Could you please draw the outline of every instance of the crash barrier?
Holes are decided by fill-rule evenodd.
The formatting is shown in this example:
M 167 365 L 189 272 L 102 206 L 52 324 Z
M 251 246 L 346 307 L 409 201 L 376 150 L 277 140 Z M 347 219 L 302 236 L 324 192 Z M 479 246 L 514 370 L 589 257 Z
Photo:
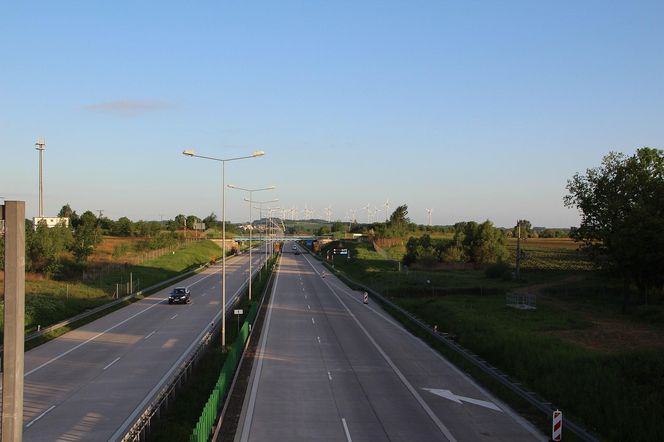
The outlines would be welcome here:
M 146 440 L 151 431 L 152 425 L 158 422 L 163 411 L 168 409 L 172 401 L 176 401 L 177 391 L 187 383 L 194 372 L 194 365 L 199 361 L 214 342 L 214 338 L 219 335 L 221 319 L 221 311 L 218 316 L 214 319 L 208 330 L 204 330 L 195 343 L 191 345 L 195 348 L 182 357 L 171 369 L 167 380 L 157 386 L 147 397 L 145 405 L 140 406 L 140 413 L 130 416 L 118 431 L 119 435 L 116 439 L 122 442 L 128 441 L 137 442 Z M 254 278 L 264 266 L 270 266 L 264 262 L 254 269 Z M 248 282 L 246 280 L 238 291 L 242 292 L 247 289 Z M 241 296 L 237 296 L 236 303 Z
M 498 369 L 457 343 L 454 337 L 445 333 L 441 333 L 411 313 L 385 297 L 380 293 L 365 285 L 350 278 L 325 262 L 321 258 L 314 254 L 317 259 L 336 276 L 351 288 L 366 291 L 373 298 L 404 317 L 417 327 L 461 356 L 474 366 L 545 414 L 549 418 L 557 408 L 552 403 L 540 398 L 537 394 L 522 387 L 520 383 L 512 380 Z M 566 417 L 565 422 L 566 429 L 573 433 L 585 442 L 598 442 L 599 440 L 584 428 Z
M 195 427 L 189 440 L 191 442 L 206 442 L 209 438 L 214 424 L 220 411 L 237 367 L 243 354 L 243 350 L 249 336 L 251 325 L 256 317 L 258 309 L 258 304 L 253 303 L 236 339 L 232 345 L 230 350 L 227 354 L 219 377 Z
M 60 328 L 71 324 L 85 318 L 125 302 L 131 299 L 161 288 L 168 286 L 174 282 L 193 275 L 210 265 L 204 264 L 197 268 L 160 282 L 144 289 L 131 293 L 131 294 L 104 304 L 100 306 L 86 311 L 68 319 L 47 327 L 41 328 L 37 331 L 26 335 L 25 340 L 26 342 L 35 338 L 42 336 Z

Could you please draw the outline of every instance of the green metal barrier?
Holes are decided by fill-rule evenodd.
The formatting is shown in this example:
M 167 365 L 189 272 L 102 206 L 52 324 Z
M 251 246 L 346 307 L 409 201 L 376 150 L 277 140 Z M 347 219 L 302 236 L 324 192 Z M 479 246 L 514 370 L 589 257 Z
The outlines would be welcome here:
M 213 426 L 225 398 L 230 383 L 241 358 L 244 346 L 248 338 L 250 325 L 255 320 L 258 310 L 258 306 L 255 302 L 250 308 L 238 335 L 226 357 L 220 375 L 216 384 L 189 439 L 190 442 L 206 442 L 209 438 Z

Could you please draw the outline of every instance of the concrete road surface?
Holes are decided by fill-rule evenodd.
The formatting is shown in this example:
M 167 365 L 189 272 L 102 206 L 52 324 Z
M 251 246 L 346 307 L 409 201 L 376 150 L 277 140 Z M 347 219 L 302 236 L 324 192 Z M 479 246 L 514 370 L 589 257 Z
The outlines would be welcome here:
M 176 284 L 190 287 L 192 303 L 188 305 L 169 305 L 167 299 L 172 287 L 168 288 L 27 352 L 25 357 L 24 441 L 99 441 L 116 440 L 144 407 L 151 396 L 171 374 L 175 365 L 183 360 L 209 328 L 215 317 L 220 317 L 221 303 L 221 266 L 217 265 Z M 226 290 L 227 306 L 231 306 L 238 289 L 248 278 L 248 253 L 238 257 L 227 260 Z M 265 255 L 256 253 L 254 257 L 254 270 Z
M 407 332 L 375 303 L 363 304 L 362 293 L 352 291 L 329 273 L 323 278 L 324 268 L 309 255 L 286 253 L 282 258 L 259 345 L 235 441 L 256 441 L 518 441 L 547 440 L 535 428 L 477 385 L 424 343 Z M 284 251 L 291 251 L 291 244 Z

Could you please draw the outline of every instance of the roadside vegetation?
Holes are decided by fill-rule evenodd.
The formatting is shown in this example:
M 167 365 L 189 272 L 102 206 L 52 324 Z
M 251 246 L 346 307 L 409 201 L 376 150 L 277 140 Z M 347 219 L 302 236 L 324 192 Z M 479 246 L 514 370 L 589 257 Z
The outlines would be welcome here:
M 196 241 L 181 245 L 170 253 L 136 264 L 100 267 L 106 271 L 99 271 L 99 275 L 89 280 L 85 280 L 82 275 L 77 278 L 55 280 L 41 274 L 34 273 L 28 274 L 26 279 L 25 322 L 26 334 L 35 331 L 39 325 L 45 327 L 106 303 L 116 297 L 116 289 L 121 285 L 123 289 L 117 297 L 126 296 L 126 285 L 132 275 L 135 291 L 142 287 L 149 286 L 197 267 L 218 257 L 221 253 L 220 247 L 210 241 Z M 0 337 L 2 334 L 3 309 L 5 304 L 0 304 Z M 1 277 L 0 286 L 3 286 Z
M 322 247 L 320 256 L 353 279 L 371 286 L 440 331 L 454 335 L 459 343 L 557 406 L 592 431 L 609 440 L 660 440 L 664 430 L 664 287 L 664 152 L 644 147 L 631 157 L 610 153 L 600 167 L 574 176 L 569 182 L 565 203 L 582 211 L 582 226 L 568 231 L 569 239 L 561 229 L 534 229 L 527 220 L 519 220 L 514 229 L 496 229 L 489 220 L 483 223 L 465 222 L 437 229 L 414 226 L 407 218 L 407 207 L 401 205 L 386 224 L 366 226 L 362 241 L 336 240 Z M 506 306 L 506 294 L 536 294 L 536 310 L 520 310 Z M 518 240 L 520 248 L 520 279 L 514 276 Z M 349 248 L 350 259 L 334 254 L 335 248 Z M 498 387 L 496 391 L 518 408 L 523 407 Z M 550 422 L 539 422 L 547 432 Z

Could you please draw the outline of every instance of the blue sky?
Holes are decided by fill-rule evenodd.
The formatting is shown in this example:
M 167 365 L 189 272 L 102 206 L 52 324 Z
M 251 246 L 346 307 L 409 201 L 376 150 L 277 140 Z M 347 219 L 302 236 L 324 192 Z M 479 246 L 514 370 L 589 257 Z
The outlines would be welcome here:
M 640 146 L 664 147 L 664 2 L 660 1 L 301 1 L 98 2 L 82 1 L 3 3 L 0 7 L 0 197 L 26 200 L 28 216 L 36 215 L 38 155 L 33 146 L 38 135 L 46 138 L 44 183 L 46 214 L 54 214 L 67 202 L 78 211 L 102 209 L 110 218 L 157 219 L 183 214 L 220 214 L 221 175 L 218 163 L 183 157 L 180 151 L 191 147 L 204 156 L 233 157 L 264 149 L 266 157 L 227 164 L 226 181 L 242 187 L 278 186 L 267 198 L 279 198 L 281 207 L 314 207 L 317 217 L 324 217 L 322 208 L 331 204 L 334 218 L 344 219 L 352 208 L 361 222 L 367 219 L 362 207 L 407 204 L 413 221 L 426 223 L 425 208 L 432 207 L 434 224 L 489 219 L 504 227 L 524 218 L 539 226 L 569 226 L 578 223 L 578 213 L 562 205 L 566 182 L 574 173 L 597 165 L 609 150 L 631 153 Z M 234 222 L 248 218 L 241 192 L 227 191 L 227 215 Z

